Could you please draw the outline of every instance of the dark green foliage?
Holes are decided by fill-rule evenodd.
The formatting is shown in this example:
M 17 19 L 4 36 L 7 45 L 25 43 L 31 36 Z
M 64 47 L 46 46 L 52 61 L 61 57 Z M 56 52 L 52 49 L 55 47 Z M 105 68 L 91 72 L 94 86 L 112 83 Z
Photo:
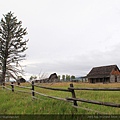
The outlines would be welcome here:
M 71 77 L 71 80 L 76 78 L 75 77 L 73 74 Z
M 70 75 L 66 75 L 66 81 L 70 81 Z
M 65 81 L 65 75 L 62 75 L 62 80 Z
M 17 18 L 12 15 L 14 14 L 10 12 L 5 15 L 2 15 L 5 17 L 1 19 L 0 24 L 0 64 L 2 72 L 2 80 L 0 81 L 1 83 L 5 82 L 5 77 L 8 76 L 15 78 L 19 74 L 17 73 L 22 73 L 22 70 L 18 69 L 16 65 L 16 64 L 19 65 L 19 61 L 23 60 L 25 57 L 25 55 L 20 54 L 25 51 L 27 49 L 26 44 L 28 40 L 23 40 L 23 36 L 27 34 L 26 29 L 22 28 L 22 22 L 17 20 Z

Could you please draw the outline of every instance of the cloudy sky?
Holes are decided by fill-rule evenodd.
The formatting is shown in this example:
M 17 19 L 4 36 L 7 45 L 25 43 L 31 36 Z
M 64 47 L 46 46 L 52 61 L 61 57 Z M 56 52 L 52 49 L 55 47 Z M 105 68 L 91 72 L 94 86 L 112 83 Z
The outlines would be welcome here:
M 33 75 L 44 74 L 48 75 L 54 72 L 61 75 L 66 74 L 78 76 L 84 76 L 90 71 L 92 67 L 99 66 L 107 65 L 116 64 L 120 67 L 120 0 L 0 0 L 0 18 L 2 18 L 4 14 L 9 13 L 7 12 L 12 11 L 17 18 L 23 22 L 22 25 L 27 28 L 28 35 L 24 38 L 29 39 L 29 40 L 26 60 L 22 64 L 26 66 L 24 68 L 26 77 Z

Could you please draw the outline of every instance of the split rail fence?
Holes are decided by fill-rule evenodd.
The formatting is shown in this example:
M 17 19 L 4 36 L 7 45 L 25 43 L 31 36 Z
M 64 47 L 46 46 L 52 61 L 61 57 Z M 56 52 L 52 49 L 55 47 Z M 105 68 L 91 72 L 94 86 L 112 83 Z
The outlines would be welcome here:
M 34 96 L 36 95 L 34 94 L 36 94 L 46 97 L 50 98 L 64 101 L 68 102 L 72 102 L 74 107 L 77 108 L 81 108 L 83 107 L 79 107 L 78 105 L 78 102 L 82 102 L 94 104 L 106 106 L 115 107 L 120 108 L 120 104 L 113 103 L 107 102 L 103 102 L 91 100 L 88 100 L 80 98 L 76 98 L 76 96 L 75 91 L 78 90 L 96 91 L 120 91 L 120 88 L 75 88 L 71 82 L 70 87 L 67 88 L 69 89 L 58 88 L 54 88 L 43 86 L 39 86 L 41 85 L 34 84 L 34 83 L 32 80 L 31 87 L 22 86 L 20 85 L 21 84 L 17 85 L 12 82 L 11 84 L 3 83 L 2 87 L 8 90 L 11 90 L 13 93 L 14 91 L 19 92 L 28 93 L 32 95 L 33 98 L 38 98 Z M 46 89 L 57 91 L 70 92 L 71 92 L 72 97 L 65 98 L 61 98 L 53 96 L 48 95 L 35 91 L 35 87 Z M 21 88 L 23 88 L 31 90 L 30 92 L 23 90 L 15 90 L 15 87 L 14 86 Z M 90 111 L 93 111 L 99 113 L 99 111 L 91 110 L 93 109 L 84 108 L 83 109 Z M 10 88 L 6 87 L 6 85 L 10 85 L 12 87 Z

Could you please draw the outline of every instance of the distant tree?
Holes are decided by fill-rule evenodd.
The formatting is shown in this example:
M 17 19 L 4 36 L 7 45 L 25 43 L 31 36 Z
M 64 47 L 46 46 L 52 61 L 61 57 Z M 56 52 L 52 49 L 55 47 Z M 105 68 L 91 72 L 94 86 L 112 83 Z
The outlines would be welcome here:
M 32 76 L 31 75 L 30 80 L 34 80 L 37 79 L 37 76 Z
M 0 63 L 2 74 L 1 73 L 1 78 L 2 78 L 0 82 L 1 83 L 5 82 L 5 77 L 8 76 L 13 77 L 11 78 L 17 79 L 18 74 L 23 72 L 22 68 L 20 69 L 16 66 L 21 66 L 19 62 L 20 61 L 24 59 L 25 59 L 25 55 L 20 54 L 22 53 L 27 49 L 26 44 L 29 41 L 27 40 L 23 40 L 23 36 L 25 36 L 27 34 L 26 29 L 22 28 L 22 22 L 17 20 L 17 18 L 12 15 L 14 14 L 10 12 L 5 15 L 2 15 L 5 17 L 1 19 L 0 24 Z
M 18 76 L 17 79 L 21 79 L 22 77 L 23 76 Z
M 33 76 L 30 76 L 30 80 L 33 80 Z
M 71 77 L 71 80 L 76 78 L 75 77 L 73 74 Z
M 37 76 L 34 76 L 34 79 L 37 79 Z
M 66 75 L 66 81 L 70 81 L 70 75 Z
M 58 75 L 58 78 L 60 81 L 60 77 L 62 76 Z
M 65 81 L 65 75 L 62 75 L 62 80 Z

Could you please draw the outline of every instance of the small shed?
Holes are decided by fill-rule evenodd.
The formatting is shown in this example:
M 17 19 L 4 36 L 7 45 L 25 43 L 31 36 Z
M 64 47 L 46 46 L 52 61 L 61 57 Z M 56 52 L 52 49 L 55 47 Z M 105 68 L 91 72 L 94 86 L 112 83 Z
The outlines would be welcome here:
M 110 82 L 111 83 L 116 82 L 120 82 L 120 71 L 118 67 L 116 66 L 118 65 L 111 65 L 107 66 L 103 66 L 91 68 L 93 69 L 87 74 L 88 82 L 91 83 L 105 83 Z
M 27 81 L 23 78 L 20 78 L 19 81 L 21 83 L 25 83 Z

